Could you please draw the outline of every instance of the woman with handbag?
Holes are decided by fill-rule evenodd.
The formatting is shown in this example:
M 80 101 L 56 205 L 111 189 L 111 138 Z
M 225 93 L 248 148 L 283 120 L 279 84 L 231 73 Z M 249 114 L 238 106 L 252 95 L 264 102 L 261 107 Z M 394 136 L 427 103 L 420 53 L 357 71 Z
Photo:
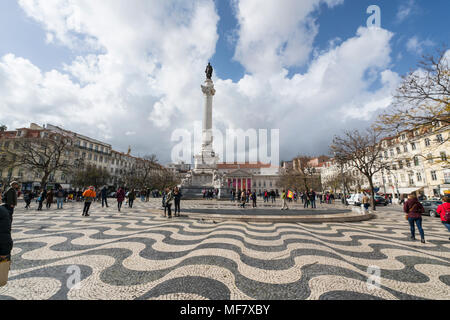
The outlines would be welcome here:
M 405 219 L 409 221 L 410 226 L 411 236 L 411 240 L 415 240 L 415 227 L 414 223 L 416 224 L 418 229 L 421 236 L 421 242 L 425 244 L 424 232 L 422 228 L 422 215 L 425 211 L 422 205 L 418 200 L 415 194 L 410 194 L 407 201 L 404 204 L 403 209 L 405 213 Z

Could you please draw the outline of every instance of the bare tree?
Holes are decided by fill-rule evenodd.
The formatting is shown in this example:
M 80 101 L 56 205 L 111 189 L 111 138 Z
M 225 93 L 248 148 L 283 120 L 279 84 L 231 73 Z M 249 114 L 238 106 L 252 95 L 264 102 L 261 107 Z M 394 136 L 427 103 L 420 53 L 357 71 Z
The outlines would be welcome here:
M 411 70 L 407 75 L 403 76 L 403 80 L 396 93 L 392 106 L 384 113 L 380 115 L 374 126 L 378 130 L 384 131 L 389 134 L 394 134 L 405 131 L 412 131 L 427 126 L 433 126 L 439 122 L 445 126 L 450 124 L 450 75 L 449 62 L 450 56 L 448 53 L 446 46 L 437 50 L 436 55 L 424 55 L 418 63 L 419 70 Z
M 67 175 L 71 173 L 76 166 L 76 160 L 71 154 L 74 149 L 71 137 L 63 134 L 51 132 L 44 132 L 44 136 L 29 138 L 25 137 L 10 140 L 11 144 L 6 148 L 5 147 L 0 151 L 6 167 L 10 169 L 20 167 L 42 175 L 41 182 L 42 188 L 47 184 L 49 177 L 59 171 Z
M 318 190 L 322 190 L 321 185 L 320 176 L 315 167 L 310 163 L 313 157 L 298 155 L 293 161 L 293 168 L 285 170 L 281 175 L 277 186 L 287 189 L 292 188 L 296 190 L 308 191 L 311 189 Z
M 107 169 L 101 168 L 97 168 L 89 164 L 88 166 L 80 168 L 73 173 L 73 182 L 74 186 L 82 188 L 88 186 L 93 186 L 97 188 L 107 184 L 110 178 L 110 174 Z
M 334 137 L 333 142 L 330 148 L 337 158 L 341 159 L 361 172 L 367 179 L 369 183 L 372 201 L 372 209 L 376 211 L 374 195 L 375 197 L 373 179 L 374 175 L 384 169 L 385 169 L 385 165 L 382 160 L 381 157 L 383 149 L 379 139 L 380 133 L 372 129 L 368 129 L 366 132 L 362 133 L 357 130 L 351 131 L 346 131 L 342 137 L 336 136 Z

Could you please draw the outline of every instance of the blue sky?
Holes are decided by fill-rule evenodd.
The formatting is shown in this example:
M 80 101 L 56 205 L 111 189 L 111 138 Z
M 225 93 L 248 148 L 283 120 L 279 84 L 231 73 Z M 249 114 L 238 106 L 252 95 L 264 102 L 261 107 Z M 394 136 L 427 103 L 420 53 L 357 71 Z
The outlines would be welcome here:
M 108 6 L 106 2 L 78 3 L 55 0 L 56 6 L 45 0 L 1 0 L 0 5 L 0 60 L 0 91 L 7 94 L 0 99 L 0 122 L 12 127 L 26 125 L 32 115 L 36 122 L 52 122 L 109 142 L 123 150 L 132 144 L 136 153 L 148 153 L 148 136 L 152 144 L 153 152 L 162 154 L 161 159 L 169 160 L 170 154 L 170 133 L 175 128 L 189 128 L 192 121 L 201 119 L 202 98 L 198 90 L 206 63 L 210 60 L 215 68 L 216 98 L 215 125 L 221 128 L 235 126 L 243 128 L 282 128 L 281 158 L 287 159 L 300 153 L 314 154 L 327 153 L 331 136 L 343 128 L 362 127 L 369 124 L 377 113 L 389 104 L 391 92 L 403 74 L 414 68 L 421 53 L 431 52 L 450 39 L 450 27 L 447 16 L 450 11 L 450 0 L 306 0 L 317 5 L 313 7 L 299 0 L 267 1 L 257 3 L 252 0 L 147 1 L 123 2 L 119 0 Z M 298 126 L 290 122 L 293 114 L 310 117 L 321 110 L 332 110 L 340 117 L 329 114 L 334 123 L 332 127 L 321 128 L 317 118 L 309 125 Z M 381 8 L 381 33 L 365 32 L 368 6 L 375 4 Z M 92 120 L 87 122 L 72 117 L 68 110 L 92 111 Z M 11 87 L 18 87 L 27 82 L 22 96 L 11 93 Z M 117 122 L 117 116 L 138 114 L 127 122 Z M 351 70 L 353 62 L 356 68 L 347 75 L 338 66 L 345 66 Z M 342 82 L 355 89 L 347 91 L 337 85 Z M 369 57 L 371 41 L 377 54 Z M 276 5 L 293 10 L 278 10 Z M 274 112 L 278 117 L 263 117 Z M 165 37 L 172 41 L 168 47 Z
M 416 65 L 418 53 L 408 51 L 405 46 L 406 40 L 415 36 L 422 40 L 429 40 L 437 45 L 448 42 L 450 38 L 450 26 L 448 20 L 448 12 L 450 12 L 450 1 L 444 0 L 414 0 L 412 10 L 409 16 L 400 22 L 397 16 L 401 5 L 408 5 L 410 0 L 347 0 L 343 4 L 330 9 L 322 3 L 320 12 L 316 14 L 320 28 L 320 32 L 314 42 L 315 47 L 319 49 L 326 49 L 330 40 L 337 38 L 345 39 L 354 35 L 357 28 L 366 24 L 369 15 L 365 13 L 368 6 L 375 4 L 381 8 L 382 27 L 391 31 L 396 35 L 393 39 L 393 56 L 397 57 L 401 53 L 401 59 L 396 59 L 393 63 L 393 70 L 403 74 Z M 75 51 L 57 44 L 47 44 L 45 40 L 46 33 L 38 23 L 27 16 L 15 0 L 1 0 L 0 8 L 0 55 L 11 53 L 29 59 L 43 70 L 60 69 L 63 63 L 69 63 L 79 54 L 86 51 Z M 214 0 L 220 19 L 218 27 L 219 37 L 215 53 L 211 60 L 219 76 L 226 79 L 239 80 L 245 73 L 245 69 L 238 62 L 233 60 L 235 45 L 229 40 L 237 26 L 237 20 L 234 14 L 231 1 L 223 0 Z M 304 71 L 304 68 L 294 69 L 294 71 Z

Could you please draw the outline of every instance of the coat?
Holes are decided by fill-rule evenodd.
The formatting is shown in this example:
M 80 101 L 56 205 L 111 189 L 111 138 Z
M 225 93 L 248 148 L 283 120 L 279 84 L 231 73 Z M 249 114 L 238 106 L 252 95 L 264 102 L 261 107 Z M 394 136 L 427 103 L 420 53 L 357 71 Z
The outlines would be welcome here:
M 408 218 L 421 218 L 421 214 L 425 212 L 425 211 L 423 207 L 420 203 L 417 198 L 411 198 L 413 199 L 408 199 L 404 204 L 403 210 L 408 216 Z
M 83 194 L 84 199 L 85 197 L 85 202 L 92 202 L 96 197 L 96 192 L 90 189 L 87 189 Z
M 47 194 L 47 203 L 53 203 L 53 191 L 49 191 Z
M 437 211 L 438 214 L 440 214 L 441 221 L 443 222 L 450 223 L 450 221 L 446 220 L 445 217 L 446 212 L 450 212 L 450 203 L 446 203 L 446 202 L 438 206 Z
M 11 220 L 11 216 L 9 212 L 4 206 L 0 206 L 0 256 L 5 256 L 10 255 L 13 245 L 13 241 L 11 235 L 11 226 L 12 222 Z
M 4 197 L 3 200 L 4 202 L 8 207 L 17 206 L 17 193 L 15 189 L 11 187 L 4 193 Z
M 117 192 L 117 201 L 119 202 L 123 202 L 125 198 L 125 194 L 124 190 L 120 188 Z

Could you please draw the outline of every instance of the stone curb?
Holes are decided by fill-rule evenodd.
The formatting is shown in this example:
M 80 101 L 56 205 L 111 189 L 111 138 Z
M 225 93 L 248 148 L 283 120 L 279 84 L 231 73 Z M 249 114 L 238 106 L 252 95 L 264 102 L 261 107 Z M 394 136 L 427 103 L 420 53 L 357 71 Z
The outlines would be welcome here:
M 319 215 L 292 216 L 287 215 L 285 216 L 271 215 L 273 216 L 265 215 L 255 215 L 251 216 L 241 215 L 206 214 L 197 213 L 182 213 L 180 217 L 213 221 L 231 221 L 250 222 L 291 223 L 315 223 L 338 222 L 357 222 L 370 220 L 377 217 L 374 213 L 362 214 L 351 213 L 347 214 Z M 161 212 L 153 212 L 159 214 Z

